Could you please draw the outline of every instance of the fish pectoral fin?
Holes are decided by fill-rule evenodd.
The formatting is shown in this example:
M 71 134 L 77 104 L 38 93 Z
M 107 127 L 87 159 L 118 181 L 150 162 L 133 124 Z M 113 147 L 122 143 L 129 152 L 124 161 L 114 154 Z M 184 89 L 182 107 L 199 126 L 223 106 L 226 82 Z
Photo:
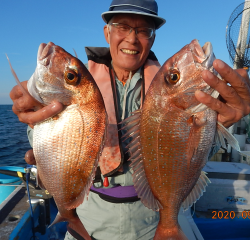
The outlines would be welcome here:
M 206 119 L 197 117 L 196 115 L 193 115 L 187 120 L 191 125 L 192 126 L 189 133 L 188 141 L 187 158 L 187 165 L 189 169 L 191 162 L 193 156 L 195 156 L 200 142 L 200 131 L 199 129 L 206 124 Z
M 207 187 L 208 183 L 211 183 L 206 174 L 204 171 L 202 171 L 198 180 L 196 183 L 196 184 L 191 191 L 182 204 L 182 206 L 184 210 L 185 211 L 195 203 L 203 194 L 204 191 L 205 193 L 206 185 Z
M 240 152 L 240 147 L 237 140 L 220 122 L 217 122 L 217 130 L 215 134 L 215 141 L 216 145 L 219 145 L 223 147 L 224 148 L 226 148 L 226 146 L 224 138 L 226 139 L 229 145 L 230 145 L 236 150 Z

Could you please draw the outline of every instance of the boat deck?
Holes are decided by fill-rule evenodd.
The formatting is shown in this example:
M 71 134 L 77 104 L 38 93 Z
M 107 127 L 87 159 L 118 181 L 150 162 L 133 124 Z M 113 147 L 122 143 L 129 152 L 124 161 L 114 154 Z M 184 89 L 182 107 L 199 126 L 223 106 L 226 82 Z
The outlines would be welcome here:
M 11 233 L 15 228 L 29 208 L 28 198 L 26 194 L 25 193 L 25 188 L 21 187 L 18 187 L 0 206 L 0 232 L 1 240 L 8 240 Z
M 18 187 L 0 206 L 0 240 L 25 240 L 29 239 L 33 236 L 32 225 L 34 228 L 34 233 L 37 238 L 41 240 L 45 240 L 50 239 L 51 236 L 55 236 L 55 239 L 63 240 L 66 232 L 66 222 L 57 223 L 54 227 L 48 228 L 46 222 L 46 217 L 48 217 L 49 222 L 53 221 L 57 213 L 57 208 L 53 199 L 52 198 L 47 201 L 49 205 L 49 215 L 47 216 L 45 205 L 46 205 L 45 201 L 41 199 L 32 199 L 33 217 L 33 221 L 30 213 L 28 198 L 25 192 L 26 188 Z M 32 222 L 35 224 L 33 225 Z

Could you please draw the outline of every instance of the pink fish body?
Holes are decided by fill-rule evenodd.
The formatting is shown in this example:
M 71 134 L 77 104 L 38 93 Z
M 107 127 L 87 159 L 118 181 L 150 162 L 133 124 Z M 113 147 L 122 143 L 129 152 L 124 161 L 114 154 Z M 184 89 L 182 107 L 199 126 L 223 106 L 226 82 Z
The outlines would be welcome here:
M 184 47 L 177 53 L 165 62 L 153 80 L 146 95 L 142 110 L 137 111 L 130 117 L 124 121 L 127 125 L 128 132 L 126 137 L 132 136 L 133 140 L 129 146 L 131 155 L 132 167 L 134 171 L 133 178 L 136 190 L 141 200 L 147 207 L 160 212 L 160 220 L 155 235 L 154 240 L 179 239 L 188 239 L 182 231 L 178 222 L 178 214 L 182 204 L 185 209 L 190 206 L 202 195 L 209 181 L 203 172 L 201 171 L 207 161 L 209 152 L 216 135 L 217 127 L 217 113 L 197 101 L 194 95 L 196 90 L 201 90 L 215 97 L 219 94 L 204 82 L 201 76 L 202 71 L 207 69 L 215 73 L 212 64 L 214 57 L 211 44 L 207 42 L 202 49 L 197 40 L 193 40 L 192 42 Z M 227 131 L 221 126 L 219 126 L 222 132 Z
M 59 46 L 50 43 L 40 45 L 38 53 L 37 68 L 28 85 L 29 90 L 35 98 L 46 105 L 55 99 L 66 106 L 65 110 L 53 118 L 48 119 L 35 125 L 34 130 L 33 150 L 37 164 L 38 174 L 42 184 L 53 196 L 57 205 L 59 212 L 53 224 L 62 221 L 69 221 L 68 229 L 77 239 L 79 235 L 87 239 L 91 239 L 85 229 L 77 215 L 75 208 L 81 204 L 84 198 L 88 193 L 94 177 L 102 146 L 106 123 L 106 113 L 103 100 L 100 92 L 95 82 L 90 74 L 81 61 L 72 56 Z

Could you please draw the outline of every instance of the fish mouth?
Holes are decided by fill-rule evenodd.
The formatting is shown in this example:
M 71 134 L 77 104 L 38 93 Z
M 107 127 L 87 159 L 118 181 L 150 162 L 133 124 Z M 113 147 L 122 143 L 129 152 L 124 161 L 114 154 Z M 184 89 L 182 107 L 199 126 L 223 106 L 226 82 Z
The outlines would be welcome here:
M 191 49 L 193 53 L 193 57 L 195 62 L 199 64 L 220 78 L 219 74 L 217 73 L 213 67 L 213 61 L 216 59 L 214 54 L 212 45 L 210 42 L 206 42 L 202 48 L 197 40 L 193 40 L 191 45 Z M 185 110 L 191 114 L 194 114 L 205 110 L 209 107 L 201 103 L 195 106 L 191 106 Z M 213 89 L 208 85 L 201 91 L 205 92 L 211 96 L 215 98 L 217 98 L 219 94 L 216 90 Z M 186 91 L 185 92 L 186 95 L 193 95 L 196 90 L 200 90 L 198 85 L 197 87 L 190 88 Z
M 37 61 L 41 64 L 45 66 L 49 65 L 51 57 L 54 51 L 55 44 L 52 42 L 50 42 L 47 44 L 44 43 L 40 44 L 38 51 L 37 57 Z
M 210 42 L 206 42 L 202 48 L 206 57 L 207 58 L 203 61 L 202 65 L 208 69 L 211 69 L 213 67 L 213 63 L 215 59 L 216 59 L 214 54 L 213 52 L 213 48 L 211 43 Z
M 191 45 L 191 49 L 193 53 L 194 61 L 200 64 L 209 70 L 213 67 L 213 61 L 216 59 L 214 54 L 212 45 L 210 42 L 206 42 L 203 46 L 202 48 L 200 44 L 199 45 L 199 41 L 195 39 L 196 40 L 193 40 Z

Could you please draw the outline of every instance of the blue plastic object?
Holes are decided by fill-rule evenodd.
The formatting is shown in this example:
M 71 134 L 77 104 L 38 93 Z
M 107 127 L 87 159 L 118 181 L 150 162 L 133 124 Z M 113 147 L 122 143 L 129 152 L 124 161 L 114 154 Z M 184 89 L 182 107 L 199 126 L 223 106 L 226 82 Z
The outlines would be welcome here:
M 17 185 L 21 184 L 21 181 L 19 177 L 15 177 L 3 174 L 0 174 L 0 204 L 14 191 L 16 187 L 14 186 L 5 186 L 8 185 Z M 0 167 L 1 170 L 5 170 L 17 172 L 18 171 L 24 173 L 25 173 L 24 168 L 21 167 L 5 166 L 4 167 Z
M 0 170 L 5 170 L 17 172 L 19 171 L 20 172 L 25 173 L 25 168 L 21 167 L 9 166 L 2 166 L 1 165 Z

